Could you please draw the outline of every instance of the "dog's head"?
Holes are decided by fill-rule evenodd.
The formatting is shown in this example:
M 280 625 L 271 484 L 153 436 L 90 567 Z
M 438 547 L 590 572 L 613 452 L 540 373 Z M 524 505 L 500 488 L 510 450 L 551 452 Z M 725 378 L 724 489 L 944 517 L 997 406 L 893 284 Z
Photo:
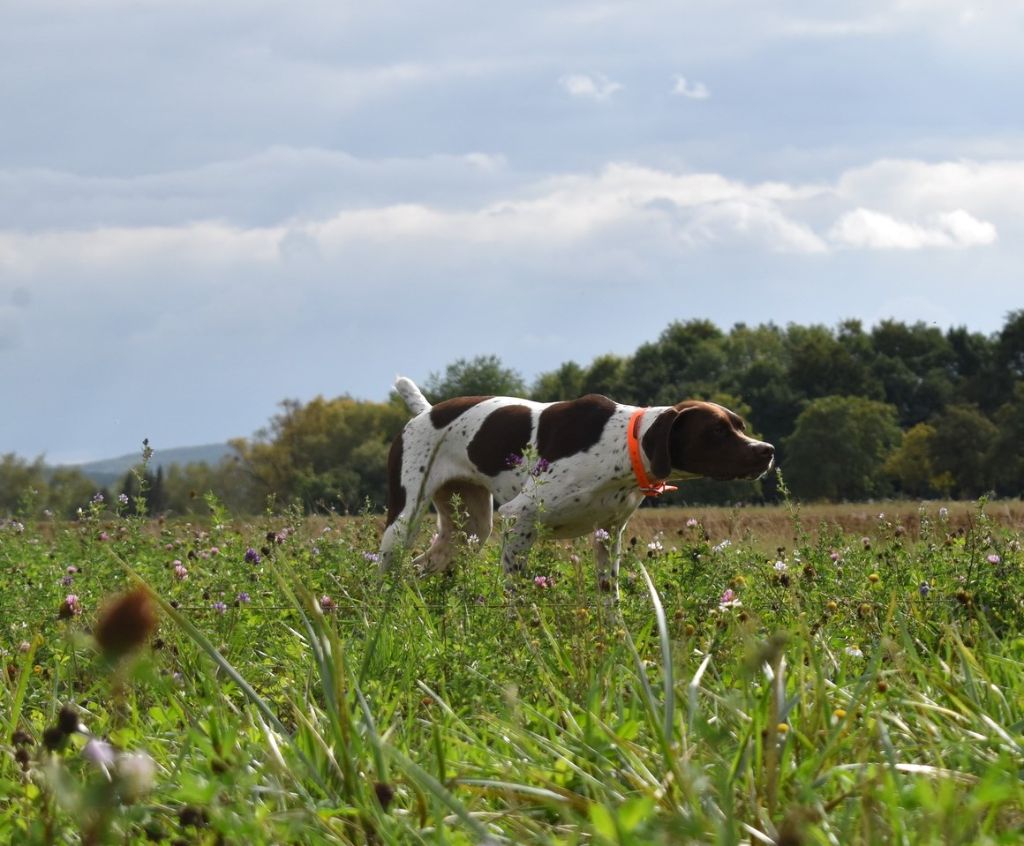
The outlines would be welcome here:
M 771 444 L 751 438 L 746 434 L 743 420 L 732 411 L 714 403 L 693 400 L 681 402 L 661 413 L 643 436 L 642 445 L 651 461 L 652 471 L 656 478 L 665 479 L 678 474 L 711 478 L 716 480 L 757 479 L 769 471 L 774 461 L 774 448 Z

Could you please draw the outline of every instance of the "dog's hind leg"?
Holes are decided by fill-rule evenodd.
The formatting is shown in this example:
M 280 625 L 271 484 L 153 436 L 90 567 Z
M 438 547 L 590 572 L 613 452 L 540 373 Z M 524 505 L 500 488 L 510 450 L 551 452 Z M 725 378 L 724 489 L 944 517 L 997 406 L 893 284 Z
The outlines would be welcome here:
M 490 492 L 485 488 L 468 482 L 452 481 L 440 487 L 434 495 L 433 500 L 438 513 L 438 530 L 429 549 L 412 563 L 426 573 L 445 572 L 451 568 L 456 551 L 463 546 L 467 539 L 474 536 L 479 544 L 485 542 L 492 529 L 492 500 Z

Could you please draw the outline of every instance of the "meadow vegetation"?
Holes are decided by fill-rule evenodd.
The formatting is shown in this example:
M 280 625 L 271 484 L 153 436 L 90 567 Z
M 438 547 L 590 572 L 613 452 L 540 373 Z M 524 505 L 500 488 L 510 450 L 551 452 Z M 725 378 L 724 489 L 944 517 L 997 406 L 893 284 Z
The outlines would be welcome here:
M 537 545 L 528 578 L 506 582 L 497 563 L 501 537 L 466 553 L 450 576 L 418 580 L 406 563 L 382 582 L 375 563 L 380 517 L 309 517 L 296 510 L 240 520 L 210 496 L 201 519 L 149 519 L 120 501 L 93 499 L 76 519 L 19 516 L 0 524 L 0 843 L 516 844 L 739 844 L 1016 843 L 1024 833 L 1024 566 L 1021 503 L 881 504 L 827 508 L 642 509 L 628 531 L 620 601 L 616 606 L 595 590 L 590 540 Z

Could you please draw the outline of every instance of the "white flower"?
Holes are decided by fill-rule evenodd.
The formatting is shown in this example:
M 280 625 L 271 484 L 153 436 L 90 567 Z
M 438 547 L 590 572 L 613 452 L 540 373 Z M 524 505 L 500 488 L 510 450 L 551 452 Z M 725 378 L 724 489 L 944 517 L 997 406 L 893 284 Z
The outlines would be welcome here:
M 731 541 L 728 539 L 723 539 L 719 544 L 715 545 L 712 549 L 715 553 L 721 552 L 731 546 Z
M 156 766 L 154 761 L 147 753 L 124 753 L 117 758 L 115 769 L 121 793 L 125 800 L 130 802 L 142 797 L 152 789 L 155 780 Z
M 778 573 L 784 573 L 787 571 L 788 567 L 785 561 L 781 560 L 777 560 L 773 566 L 774 570 Z
M 845 648 L 845 653 L 850 656 L 856 658 L 863 658 L 864 654 L 858 645 L 852 645 Z
M 116 759 L 116 751 L 110 744 L 97 738 L 90 738 L 82 749 L 82 754 L 85 759 L 98 766 L 109 779 L 109 769 L 114 763 Z
M 663 545 L 659 539 L 653 539 L 647 546 L 648 550 L 655 552 L 659 552 L 663 550 Z
M 594 540 L 600 543 L 608 541 L 610 537 L 610 535 L 608 531 L 602 528 L 597 528 L 594 533 Z

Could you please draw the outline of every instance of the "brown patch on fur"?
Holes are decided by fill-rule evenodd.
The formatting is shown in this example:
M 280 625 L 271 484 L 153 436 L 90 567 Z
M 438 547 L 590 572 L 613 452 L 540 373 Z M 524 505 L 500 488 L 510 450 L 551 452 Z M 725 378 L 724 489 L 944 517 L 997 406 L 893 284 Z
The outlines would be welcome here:
M 539 416 L 537 442 L 539 456 L 550 462 L 585 451 L 598 442 L 607 422 L 615 411 L 616 404 L 602 395 L 590 394 L 575 400 L 554 403 L 543 410 Z
M 480 471 L 489 476 L 494 476 L 509 468 L 508 459 L 510 455 L 521 455 L 529 442 L 532 429 L 532 416 L 529 407 L 521 405 L 511 405 L 496 409 L 485 418 L 467 448 L 467 455 Z
M 389 453 L 387 465 L 388 477 L 388 503 L 386 521 L 386 526 L 390 526 L 397 518 L 404 508 L 406 503 L 406 491 L 401 482 L 403 447 L 403 435 L 401 431 L 393 440 Z
M 651 475 L 653 479 L 662 480 L 667 479 L 671 474 L 672 467 L 671 444 L 671 432 L 679 413 L 674 407 L 660 413 L 655 420 L 644 434 L 641 440 L 641 445 L 651 464 Z
M 445 427 L 470 408 L 483 401 L 492 398 L 488 396 L 467 396 L 465 397 L 458 397 L 443 401 L 432 407 L 429 414 L 432 423 L 435 429 L 440 429 Z

